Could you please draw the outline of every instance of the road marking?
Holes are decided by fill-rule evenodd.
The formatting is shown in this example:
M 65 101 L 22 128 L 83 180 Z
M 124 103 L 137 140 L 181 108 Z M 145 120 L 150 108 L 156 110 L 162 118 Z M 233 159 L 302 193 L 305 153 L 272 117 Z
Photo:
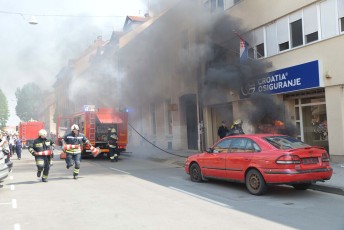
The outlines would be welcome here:
M 17 208 L 17 203 L 16 199 L 12 199 L 12 208 Z
M 170 186 L 168 187 L 172 189 L 186 194 L 200 199 L 216 204 L 224 207 L 229 207 L 229 205 L 219 202 L 216 201 L 202 196 L 200 196 L 196 194 L 188 192 L 184 190 L 183 190 L 173 187 Z
M 10 176 L 9 179 L 12 180 L 13 180 L 13 176 Z
M 13 185 L 11 185 L 10 188 L 11 190 L 15 190 L 15 186 Z
M 15 224 L 14 226 L 14 230 L 20 230 L 20 224 Z
M 130 175 L 130 173 L 128 172 L 117 169 L 113 168 L 109 168 L 112 170 L 124 173 Z

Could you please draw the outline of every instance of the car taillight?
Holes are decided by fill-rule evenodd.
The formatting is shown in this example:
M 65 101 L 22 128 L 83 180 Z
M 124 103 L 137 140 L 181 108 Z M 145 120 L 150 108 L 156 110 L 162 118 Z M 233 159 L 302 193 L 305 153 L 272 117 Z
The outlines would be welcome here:
M 322 162 L 329 162 L 330 161 L 329 154 L 327 153 L 323 153 L 322 156 Z
M 296 155 L 282 155 L 284 156 L 280 156 L 276 161 L 277 164 L 300 164 L 301 162 L 300 158 Z

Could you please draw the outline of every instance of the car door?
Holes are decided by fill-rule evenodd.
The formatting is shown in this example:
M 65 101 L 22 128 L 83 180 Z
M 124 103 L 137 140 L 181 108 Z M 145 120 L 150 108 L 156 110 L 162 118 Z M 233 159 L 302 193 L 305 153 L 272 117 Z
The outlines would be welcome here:
M 233 138 L 229 149 L 229 153 L 226 156 L 226 177 L 229 179 L 237 181 L 243 181 L 244 179 L 244 174 L 251 161 L 252 157 L 252 153 L 253 155 L 255 151 L 254 143 L 251 139 L 247 138 Z
M 222 140 L 212 147 L 212 151 L 210 153 L 206 153 L 204 157 L 202 158 L 201 162 L 202 172 L 205 177 L 224 178 L 225 178 L 226 174 L 226 161 L 225 159 L 228 152 L 231 141 L 230 137 Z

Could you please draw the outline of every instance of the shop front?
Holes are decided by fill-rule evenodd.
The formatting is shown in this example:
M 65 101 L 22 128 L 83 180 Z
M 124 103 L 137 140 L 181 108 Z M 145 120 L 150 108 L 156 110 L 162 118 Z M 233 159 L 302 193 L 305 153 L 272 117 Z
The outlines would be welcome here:
M 295 124 L 297 132 L 297 137 L 301 140 L 311 145 L 321 146 L 328 149 L 327 112 L 326 114 L 325 92 L 321 83 L 319 71 L 319 62 L 316 60 L 267 73 L 244 91 L 242 93 L 241 98 L 246 97 L 253 93 L 264 93 L 276 95 L 283 95 L 283 102 L 286 108 L 286 116 L 291 122 Z

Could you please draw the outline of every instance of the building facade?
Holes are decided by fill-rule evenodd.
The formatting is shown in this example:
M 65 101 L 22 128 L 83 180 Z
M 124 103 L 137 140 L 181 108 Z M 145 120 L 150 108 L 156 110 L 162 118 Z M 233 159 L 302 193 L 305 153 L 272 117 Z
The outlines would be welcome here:
M 340 64 L 341 59 L 340 55 L 344 48 L 343 42 L 344 20 L 344 2 L 340 0 L 312 1 L 308 0 L 296 1 L 286 1 L 242 0 L 224 12 L 228 15 L 241 18 L 242 27 L 246 29 L 241 36 L 249 43 L 248 57 L 254 60 L 265 60 L 273 64 L 267 70 L 268 75 L 260 78 L 251 87 L 251 91 L 265 92 L 274 96 L 285 107 L 285 115 L 284 120 L 292 122 L 297 127 L 297 137 L 310 144 L 325 147 L 329 152 L 333 161 L 344 161 L 343 151 L 344 125 L 343 117 L 344 107 L 343 87 L 344 79 L 342 75 L 344 69 Z M 213 125 L 209 125 L 208 130 L 214 130 L 215 123 L 224 118 L 219 115 L 226 108 L 232 113 L 232 117 L 246 117 L 242 113 L 242 109 L 247 101 L 239 98 L 228 103 L 218 106 L 209 106 L 206 111 Z M 215 135 L 209 138 L 211 142 Z
M 203 20 L 196 17 L 185 17 L 178 8 L 178 4 L 168 9 L 158 16 L 152 18 L 129 34 L 123 36 L 120 41 L 122 53 L 130 53 L 128 46 L 142 47 L 147 36 L 154 38 L 154 32 L 159 33 L 159 24 L 173 29 L 173 37 L 167 32 L 159 37 L 155 44 L 161 45 L 169 55 L 161 55 L 151 46 L 146 53 L 149 58 L 137 62 L 144 62 L 143 66 L 151 66 L 140 77 L 147 75 L 161 76 L 156 81 L 161 80 L 170 87 L 163 89 L 163 96 L 153 97 L 156 101 L 143 97 L 137 100 L 135 120 L 142 123 L 137 125 L 147 137 L 164 147 L 183 148 L 201 148 L 203 138 L 203 146 L 209 146 L 218 140 L 216 131 L 222 120 L 226 120 L 229 126 L 235 118 L 243 118 L 245 132 L 257 132 L 250 122 L 248 108 L 252 105 L 252 100 L 242 95 L 246 93 L 262 92 L 271 96 L 275 102 L 283 107 L 283 114 L 278 119 L 294 126 L 296 130 L 295 136 L 309 144 L 323 146 L 329 151 L 333 161 L 342 161 L 344 156 L 342 152 L 344 135 L 343 116 L 344 109 L 342 68 L 340 64 L 344 29 L 344 3 L 340 0 L 318 1 L 314 0 L 286 1 L 247 0 L 237 1 L 218 1 L 199 1 L 202 6 L 215 13 L 221 10 L 230 18 L 239 19 L 232 27 L 239 25 L 240 36 L 248 43 L 248 58 L 252 61 L 263 61 L 269 63 L 265 68 L 265 77 L 259 77 L 244 91 L 239 92 L 229 91 L 219 98 L 212 97 L 202 100 L 202 85 L 207 77 L 211 63 L 202 55 L 200 50 L 194 49 L 207 35 L 194 20 Z M 232 33 L 224 40 L 212 40 L 213 45 L 221 48 L 225 60 L 229 62 L 235 58 L 239 58 L 239 42 L 236 34 Z M 195 112 L 191 119 L 196 118 L 196 123 L 188 123 L 188 109 Z M 228 46 L 228 40 L 237 40 L 237 47 Z M 152 89 L 162 87 L 150 78 Z M 193 146 L 189 144 L 193 134 L 198 143 Z M 198 60 L 191 65 L 182 58 L 186 56 L 191 60 Z M 128 74 L 135 79 L 136 74 Z M 192 59 L 196 56 L 202 57 L 198 59 Z M 172 17 L 174 23 L 169 23 Z M 179 15 L 176 19 L 173 14 Z M 223 24 L 228 22 L 223 19 Z

